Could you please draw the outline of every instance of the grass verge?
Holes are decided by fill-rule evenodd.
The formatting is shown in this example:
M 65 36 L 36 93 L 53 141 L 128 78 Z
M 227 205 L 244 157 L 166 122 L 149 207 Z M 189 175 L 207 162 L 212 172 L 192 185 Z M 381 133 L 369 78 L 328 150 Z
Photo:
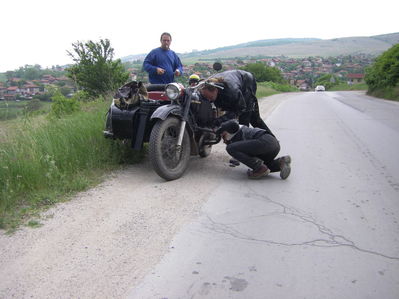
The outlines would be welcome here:
M 330 88 L 329 91 L 346 91 L 363 90 L 367 90 L 368 88 L 367 84 L 365 83 L 355 84 L 349 85 L 346 83 L 341 83 Z
M 299 90 L 295 87 L 291 86 L 287 84 L 280 84 L 272 82 L 258 82 L 257 85 L 257 91 L 256 95 L 258 98 L 270 96 L 271 95 L 280 93 L 285 92 L 294 92 Z
M 121 163 L 134 163 L 142 159 L 144 152 L 136 153 L 130 150 L 129 145 L 103 138 L 102 130 L 104 126 L 105 114 L 109 105 L 103 102 L 92 103 L 83 110 L 61 118 L 44 121 L 40 126 L 34 125 L 34 117 L 22 124 L 0 144 L 0 183 L 2 187 L 0 191 L 0 228 L 9 231 L 17 229 L 19 225 L 28 223 L 32 227 L 32 217 L 42 210 L 57 202 L 65 200 L 69 196 L 99 183 L 103 175 L 110 170 L 119 167 Z
M 399 85 L 396 86 L 383 89 L 379 89 L 372 92 L 369 92 L 368 90 L 367 94 L 377 97 L 390 100 L 399 101 Z

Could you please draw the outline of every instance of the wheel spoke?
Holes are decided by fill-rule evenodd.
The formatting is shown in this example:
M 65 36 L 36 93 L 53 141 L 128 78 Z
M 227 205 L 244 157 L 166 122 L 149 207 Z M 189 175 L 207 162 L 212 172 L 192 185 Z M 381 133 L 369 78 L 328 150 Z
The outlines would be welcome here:
M 179 154 L 178 152 L 177 154 L 177 146 L 176 146 L 178 138 L 178 131 L 176 127 L 169 127 L 167 130 L 166 129 L 162 138 L 162 156 L 165 163 L 168 167 L 173 168 L 177 167 L 180 161 L 181 157 L 181 150 Z

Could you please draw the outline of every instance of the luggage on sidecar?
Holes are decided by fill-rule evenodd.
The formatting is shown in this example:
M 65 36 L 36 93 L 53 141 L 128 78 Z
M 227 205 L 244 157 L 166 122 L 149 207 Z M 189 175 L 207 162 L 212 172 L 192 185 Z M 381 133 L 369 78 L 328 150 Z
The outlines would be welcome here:
M 119 88 L 115 95 L 112 103 L 107 113 L 105 130 L 103 135 L 108 138 L 119 139 L 132 139 L 132 149 L 140 150 L 144 142 L 148 142 L 153 124 L 151 120 L 152 113 L 159 107 L 171 103 L 164 93 L 166 85 L 160 84 L 154 84 L 144 85 L 142 82 L 132 81 Z

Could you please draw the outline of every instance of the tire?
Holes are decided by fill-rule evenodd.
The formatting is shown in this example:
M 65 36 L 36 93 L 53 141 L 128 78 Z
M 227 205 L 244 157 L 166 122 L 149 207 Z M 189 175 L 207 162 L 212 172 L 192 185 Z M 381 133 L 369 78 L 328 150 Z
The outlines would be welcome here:
M 202 158 L 204 158 L 210 155 L 212 149 L 212 145 L 201 145 L 199 149 L 199 156 Z M 202 144 L 204 139 L 205 139 L 205 135 L 202 135 L 200 139 L 199 143 Z
M 176 149 L 175 145 L 177 141 L 180 128 L 180 120 L 174 117 L 168 117 L 164 120 L 158 120 L 155 124 L 150 135 L 149 148 L 149 157 L 154 169 L 158 175 L 168 181 L 177 179 L 181 177 L 187 168 L 191 152 L 190 143 L 190 139 L 187 130 L 185 130 L 182 143 L 180 155 L 177 157 Z
M 199 150 L 199 156 L 202 158 L 208 157 L 210 155 L 212 148 L 212 146 L 210 145 L 205 145 L 207 146 L 202 146 L 204 147 Z

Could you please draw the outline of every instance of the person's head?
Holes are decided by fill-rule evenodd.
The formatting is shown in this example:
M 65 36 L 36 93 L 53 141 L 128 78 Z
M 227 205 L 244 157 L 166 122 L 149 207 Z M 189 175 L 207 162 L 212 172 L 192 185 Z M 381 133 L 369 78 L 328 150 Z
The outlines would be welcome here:
M 189 84 L 190 86 L 194 86 L 198 84 L 200 80 L 200 77 L 196 74 L 192 74 L 191 76 L 190 74 L 189 80 Z
M 167 32 L 163 32 L 165 33 L 162 33 L 160 38 L 161 44 L 161 48 L 165 50 L 169 50 L 172 39 L 171 34 Z
M 216 100 L 219 92 L 219 89 L 209 84 L 205 84 L 201 89 L 200 91 L 201 95 L 207 99 L 212 102 Z M 223 79 L 221 78 L 211 78 L 207 80 L 207 82 L 220 85 L 223 85 Z

